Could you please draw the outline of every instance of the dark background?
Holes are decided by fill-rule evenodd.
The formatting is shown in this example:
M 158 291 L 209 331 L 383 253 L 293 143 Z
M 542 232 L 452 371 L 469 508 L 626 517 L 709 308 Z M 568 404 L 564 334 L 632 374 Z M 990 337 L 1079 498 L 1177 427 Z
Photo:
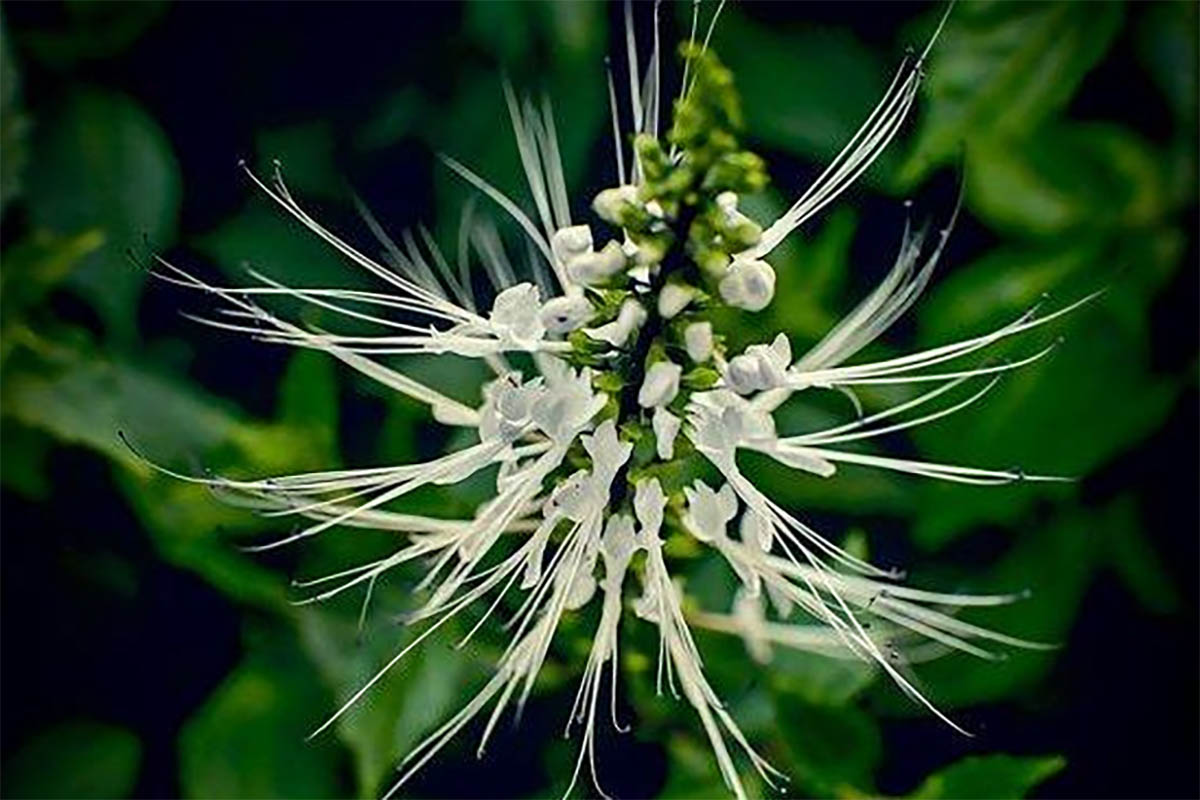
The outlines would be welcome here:
M 517 188 L 510 133 L 499 104 L 498 69 L 504 63 L 519 85 L 551 87 L 561 130 L 578 124 L 567 160 L 576 193 L 605 187 L 611 155 L 595 41 L 533 4 L 107 4 L 3 3 L 5 66 L 20 88 L 5 107 L 5 305 L 2 737 L 5 796 L 319 795 L 377 792 L 361 771 L 361 740 L 305 744 L 299 736 L 334 707 L 336 689 L 320 659 L 296 668 L 295 638 L 312 643 L 304 623 L 275 610 L 302 558 L 293 553 L 245 562 L 232 540 L 251 530 L 225 510 L 188 524 L 165 511 L 207 501 L 173 495 L 116 444 L 116 428 L 127 428 L 162 454 L 231 464 L 299 467 L 328 455 L 361 464 L 390 453 L 437 451 L 442 443 L 410 410 L 290 354 L 200 329 L 175 313 L 197 299 L 148 284 L 121 252 L 153 246 L 210 276 L 246 258 L 309 257 L 280 241 L 303 234 L 267 218 L 236 162 L 277 156 L 335 229 L 355 228 L 351 187 L 395 230 L 454 209 L 455 190 L 433 156 L 444 149 Z M 959 503 L 961 495 L 920 495 L 915 503 L 833 496 L 813 510 L 827 531 L 858 524 L 887 558 L 957 576 L 1007 563 L 1038 593 L 1060 581 L 1080 587 L 1056 609 L 1034 607 L 1018 634 L 1061 636 L 1062 651 L 1010 685 L 952 702 L 977 738 L 965 739 L 872 686 L 857 703 L 881 722 L 882 756 L 864 772 L 882 793 L 905 794 L 936 769 L 969 754 L 1064 755 L 1067 767 L 1032 791 L 1042 797 L 1197 797 L 1197 517 L 1195 105 L 1175 103 L 1154 67 L 1155 53 L 1169 59 L 1165 72 L 1195 90 L 1196 5 L 1136 4 L 1119 9 L 1109 33 L 1087 19 L 1057 21 L 1049 45 L 1077 36 L 1082 53 L 1048 76 L 1021 59 L 994 68 L 1029 69 L 1028 82 L 1061 81 L 1063 95 L 1035 114 L 1001 91 L 989 96 L 1009 147 L 1063 199 L 1067 222 L 1000 187 L 1028 221 L 971 182 L 1005 179 L 1005 165 L 974 165 L 1000 146 L 969 127 L 919 180 L 897 179 L 939 102 L 953 104 L 954 63 L 931 62 L 929 90 L 894 152 L 842 201 L 859 211 L 844 259 L 848 280 L 828 304 L 843 311 L 890 263 L 903 196 L 937 217 L 967 171 L 967 212 L 952 240 L 942 277 L 1000 251 L 1030 273 L 1045 262 L 1095 255 L 1092 267 L 1063 271 L 1064 299 L 1108 283 L 1116 320 L 1137 318 L 1137 342 L 1090 365 L 1089 400 L 1068 443 L 1125 430 L 1116 442 L 1060 466 L 1083 476 L 1071 493 L 1021 499 L 1019 517 L 989 508 L 907 536 L 929 507 Z M 826 131 L 849 132 L 874 101 L 845 71 L 788 41 L 792 31 L 873 55 L 880 85 L 906 44 L 923 42 L 935 8 L 911 3 L 748 3 L 729 10 L 713 41 L 744 89 L 752 142 L 767 159 L 781 196 L 794 196 L 837 148 Z M 479 765 L 466 747 L 443 754 L 411 790 L 418 795 L 495 797 L 546 794 L 562 758 L 554 748 L 571 685 L 552 686 Z M 619 796 L 655 796 L 670 779 L 668 738 L 604 736 L 600 754 Z M 1093 165 L 1058 160 L 1055 135 L 1098 120 L 1136 140 L 1158 172 L 1149 177 L 1123 167 L 1108 185 L 1094 174 L 1122 158 L 1097 145 Z M 960 3 L 942 45 L 954 48 L 957 24 L 1040 35 L 1036 3 L 980 11 Z M 1113 518 L 1119 531 L 1105 554 L 1046 553 L 1029 544 L 1069 524 L 1098 539 Z M 891 337 L 904 344 L 985 320 L 992 295 L 977 293 L 978 313 L 918 318 Z M 222 774 L 241 725 L 249 738 L 276 740 L 241 754 L 255 764 L 274 758 L 258 783 Z M 593 11 L 580 23 L 622 62 L 620 8 Z M 68 272 L 42 279 L 69 237 L 97 227 L 105 234 Z M 205 711 L 239 668 L 279 693 L 262 702 L 243 680 L 216 711 Z M 1144 237 L 1171 230 L 1169 253 L 1146 280 Z M 153 388 L 86 370 L 129 363 Z M 789 794 L 823 794 L 834 784 L 803 777 Z M 664 41 L 676 41 L 683 24 L 664 5 Z M 320 780 L 292 767 L 292 760 L 328 764 Z M 1079 346 L 1109 352 L 1086 338 L 1117 324 L 1102 316 Z M 109 390 L 136 398 L 101 414 Z M 1084 575 L 1058 571 L 1083 557 L 1097 564 Z M 1054 388 L 1031 394 L 1026 403 L 1054 405 Z M 304 674 L 276 685 L 274 663 Z M 971 450 L 963 463 L 989 463 L 987 450 Z M 779 126 L 757 136 L 756 121 L 775 117 Z M 986 61 L 969 84 L 989 85 Z M 1046 440 L 1063 432 L 1044 428 L 1025 435 Z M 935 691 L 956 672 L 928 678 Z M 261 453 L 269 434 L 281 455 Z M 646 714 L 635 691 L 630 714 Z M 305 276 L 338 274 L 305 265 Z M 757 669 L 746 657 L 729 670 Z M 940 452 L 932 438 L 916 450 Z

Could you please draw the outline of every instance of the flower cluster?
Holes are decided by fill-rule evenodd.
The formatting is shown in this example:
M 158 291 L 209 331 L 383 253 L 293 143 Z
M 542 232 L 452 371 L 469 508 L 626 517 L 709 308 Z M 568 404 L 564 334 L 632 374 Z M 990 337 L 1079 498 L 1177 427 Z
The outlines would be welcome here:
M 769 660 L 772 644 L 873 663 L 908 694 L 954 727 L 916 688 L 896 662 L 958 651 L 993 659 L 992 646 L 1040 647 L 960 620 L 956 608 L 1008 603 L 1017 597 L 946 594 L 903 586 L 898 575 L 850 554 L 771 499 L 738 466 L 737 451 L 750 450 L 825 480 L 845 462 L 960 483 L 994 484 L 1055 478 L 876 455 L 845 446 L 921 425 L 966 408 L 986 395 L 1004 373 L 1034 362 L 1047 350 L 1004 364 L 973 366 L 963 358 L 1051 321 L 1075 306 L 1039 316 L 1036 309 L 987 334 L 879 362 L 853 360 L 916 302 L 939 258 L 955 217 L 929 245 L 924 232 L 905 228 L 895 263 L 881 284 L 813 347 L 797 358 L 785 334 L 731 353 L 716 322 L 723 307 L 758 312 L 772 303 L 777 278 L 768 258 L 781 240 L 837 197 L 896 135 L 916 96 L 926 52 L 903 63 L 886 94 L 839 156 L 785 213 L 765 227 L 739 209 L 741 198 L 766 186 L 766 166 L 739 143 L 743 117 L 730 74 L 692 27 L 669 129 L 660 132 L 660 52 L 653 50 L 646 71 L 631 48 L 627 115 L 610 77 L 616 184 L 593 197 L 591 222 L 581 222 L 568 198 L 550 106 L 504 91 L 535 212 L 531 214 L 458 160 L 445 157 L 448 166 L 513 219 L 532 248 L 531 280 L 521 281 L 495 226 L 478 218 L 465 230 L 461 261 L 453 266 L 428 235 L 391 240 L 368 218 L 386 250 L 385 264 L 368 257 L 307 214 L 276 173 L 270 182 L 250 176 L 274 202 L 379 282 L 387 291 L 288 287 L 259 274 L 253 287 L 214 287 L 161 260 L 160 277 L 217 296 L 226 306 L 206 323 L 271 342 L 318 350 L 427 407 L 438 422 L 475 430 L 477 443 L 427 462 L 250 480 L 181 477 L 214 485 L 254 507 L 306 520 L 298 530 L 261 548 L 279 547 L 343 525 L 394 531 L 402 544 L 386 558 L 311 581 L 319 601 L 374 582 L 401 564 L 426 563 L 423 603 L 407 620 L 422 631 L 321 727 L 328 727 L 413 648 L 456 616 L 483 608 L 471 635 L 500 608 L 515 608 L 494 677 L 467 704 L 406 756 L 397 788 L 472 720 L 486 714 L 481 751 L 504 709 L 529 697 L 563 618 L 599 605 L 591 648 L 567 724 L 583 727 L 576 779 L 587 757 L 595 779 L 592 732 L 606 668 L 615 691 L 621 623 L 652 625 L 659 635 L 658 680 L 697 713 L 726 784 L 739 797 L 746 795 L 733 755 L 739 749 L 769 785 L 780 777 L 748 742 L 706 678 L 691 628 L 697 626 L 743 636 L 754 659 Z M 902 402 L 824 429 L 782 435 L 772 414 L 794 393 L 881 384 L 915 386 Z M 741 582 L 729 611 L 693 609 L 663 543 L 681 536 L 723 557 Z M 410 353 L 448 354 L 484 360 L 496 373 L 475 408 L 453 399 L 385 364 L 386 357 Z M 495 467 L 495 495 L 467 520 L 402 514 L 395 502 L 423 487 L 455 483 Z M 344 334 L 278 318 L 258 302 L 272 295 L 302 301 L 360 326 Z M 490 308 L 482 310 L 469 264 L 473 255 L 492 285 Z

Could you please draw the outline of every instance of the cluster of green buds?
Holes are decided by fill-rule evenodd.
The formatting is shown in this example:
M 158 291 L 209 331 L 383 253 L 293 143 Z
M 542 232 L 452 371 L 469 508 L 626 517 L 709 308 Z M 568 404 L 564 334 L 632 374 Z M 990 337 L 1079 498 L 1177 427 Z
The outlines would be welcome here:
M 604 416 L 615 420 L 626 439 L 636 444 L 629 480 L 635 480 L 650 467 L 686 458 L 691 446 L 678 437 L 692 393 L 714 389 L 728 367 L 721 339 L 713 330 L 712 311 L 723 304 L 755 312 L 766 307 L 774 294 L 775 275 L 767 263 L 739 255 L 760 242 L 763 228 L 737 209 L 739 196 L 764 189 L 768 180 L 762 159 L 738 144 L 744 118 L 731 73 L 713 53 L 691 44 L 681 49 L 693 82 L 674 107 L 674 121 L 665 142 L 645 132 L 635 136 L 633 183 L 602 190 L 591 206 L 601 219 L 620 229 L 620 237 L 595 250 L 590 228 L 582 225 L 559 231 L 552 244 L 569 277 L 585 288 L 575 297 L 587 297 L 590 327 L 578 327 L 567 337 L 572 347 L 566 361 L 593 369 L 593 386 L 611 397 Z

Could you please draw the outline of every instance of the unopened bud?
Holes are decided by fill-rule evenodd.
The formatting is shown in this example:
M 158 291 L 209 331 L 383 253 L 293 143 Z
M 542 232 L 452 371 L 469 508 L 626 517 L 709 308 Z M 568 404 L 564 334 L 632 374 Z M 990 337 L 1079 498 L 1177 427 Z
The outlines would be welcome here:
M 605 189 L 598 193 L 593 201 L 592 208 L 605 221 L 615 225 L 623 225 L 626 215 L 632 210 L 638 208 L 637 187 L 630 185 L 624 185 L 618 187 Z
M 565 265 L 573 258 L 591 252 L 593 248 L 593 238 L 589 225 L 577 225 L 559 229 L 551 237 L 551 249 L 554 256 L 559 263 Z
M 675 398 L 678 393 L 682 368 L 670 361 L 659 361 L 650 366 L 638 394 L 638 404 L 644 408 L 656 408 L 667 405 Z
M 577 283 L 585 285 L 594 285 L 605 281 L 620 272 L 626 266 L 626 258 L 620 244 L 616 240 L 611 240 L 598 252 L 587 252 L 573 257 L 567 263 L 568 276 Z
M 671 319 L 686 307 L 691 301 L 695 294 L 695 289 L 685 284 L 667 283 L 660 291 L 657 303 L 658 314 L 665 319 Z
M 690 324 L 684 331 L 685 346 L 689 356 L 694 362 L 701 363 L 708 360 L 712 356 L 713 346 L 713 332 L 711 323 L 705 321 Z
M 760 311 L 770 303 L 774 295 L 775 283 L 775 274 L 770 265 L 760 260 L 742 259 L 733 261 L 719 284 L 719 291 L 722 298 L 729 305 L 751 311 Z

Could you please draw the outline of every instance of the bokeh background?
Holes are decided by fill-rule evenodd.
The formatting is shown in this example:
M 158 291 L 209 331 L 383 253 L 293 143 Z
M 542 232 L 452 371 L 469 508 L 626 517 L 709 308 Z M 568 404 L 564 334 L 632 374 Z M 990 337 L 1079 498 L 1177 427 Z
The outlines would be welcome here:
M 126 254 L 162 253 L 211 280 L 241 281 L 246 261 L 291 285 L 354 284 L 363 277 L 258 197 L 235 163 L 280 160 L 291 185 L 331 226 L 372 247 L 351 200 L 356 192 L 394 232 L 424 221 L 451 248 L 464 190 L 434 158 L 451 152 L 519 197 L 523 188 L 500 93 L 499 73 L 554 98 L 567 175 L 579 211 L 610 179 L 603 55 L 622 65 L 620 8 L 593 3 L 286 4 L 9 2 L 0 7 L 2 254 L 2 794 L 7 797 L 373 797 L 386 785 L 397 757 L 483 683 L 500 639 L 459 651 L 443 636 L 413 657 L 328 735 L 308 743 L 303 737 L 412 634 L 395 619 L 411 602 L 412 572 L 382 585 L 358 637 L 358 599 L 300 609 L 288 580 L 357 563 L 389 546 L 386 536 L 336 531 L 293 551 L 252 557 L 237 548 L 276 527 L 148 470 L 117 438 L 122 430 L 159 462 L 247 475 L 415 460 L 461 444 L 411 405 L 312 354 L 298 354 L 198 327 L 177 312 L 204 310 L 204 299 L 151 280 Z M 978 735 L 965 739 L 916 708 L 870 671 L 779 650 L 768 668 L 753 663 L 740 640 L 701 635 L 711 678 L 747 732 L 792 780 L 788 796 L 1197 797 L 1197 284 L 1196 215 L 1197 11 L 1196 3 L 974 3 L 959 2 L 932 59 L 914 120 L 864 180 L 778 252 L 779 293 L 770 312 L 736 320 L 742 339 L 782 328 L 798 349 L 818 336 L 890 266 L 911 197 L 914 219 L 945 220 L 961 179 L 966 208 L 928 296 L 876 353 L 957 339 L 1014 317 L 1048 291 L 1053 305 L 1108 285 L 1105 297 L 1009 353 L 1066 335 L 1055 355 L 1005 380 L 984 405 L 887 445 L 894 452 L 1082 476 L 1077 484 L 971 489 L 846 468 L 834 481 L 793 476 L 752 461 L 753 477 L 822 529 L 938 588 L 1032 590 L 1033 598 L 984 618 L 1006 632 L 1064 643 L 1055 653 L 1017 653 L 1001 664 L 951 657 L 916 672 L 932 697 Z M 752 145 L 768 158 L 775 184 L 754 206 L 763 214 L 793 198 L 845 141 L 881 94 L 906 46 L 924 44 L 941 4 L 739 3 L 726 8 L 713 45 L 737 73 Z M 407 790 L 420 797 L 532 797 L 561 793 L 575 750 L 561 736 L 588 627 L 568 625 L 519 728 L 505 723 L 485 759 L 476 761 L 469 731 Z M 631 654 L 624 663 L 622 708 L 635 733 L 601 732 L 598 749 L 607 789 L 619 797 L 724 797 L 697 723 L 680 703 L 653 696 L 652 662 Z M 477 400 L 478 367 L 452 359 L 407 365 L 456 396 Z M 688 583 L 698 602 L 720 609 L 733 578 L 701 560 Z M 415 506 L 466 515 L 487 488 L 472 484 L 415 498 Z M 691 4 L 662 4 L 664 40 L 678 40 Z M 655 653 L 648 625 L 627 625 L 624 653 Z M 847 410 L 818 400 L 789 409 L 794 422 Z M 635 4 L 644 34 L 652 7 Z

